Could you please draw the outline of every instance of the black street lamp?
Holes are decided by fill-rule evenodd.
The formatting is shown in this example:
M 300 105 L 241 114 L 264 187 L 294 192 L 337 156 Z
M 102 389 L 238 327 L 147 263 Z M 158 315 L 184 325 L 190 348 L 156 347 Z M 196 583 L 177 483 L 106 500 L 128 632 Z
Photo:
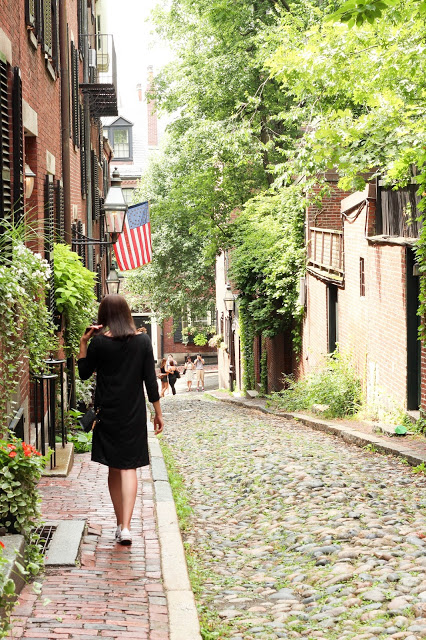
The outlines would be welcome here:
M 106 286 L 108 294 L 118 294 L 119 292 L 121 281 L 124 279 L 122 275 L 118 273 L 116 263 L 111 263 L 111 269 L 108 275 L 106 282 Z
M 106 232 L 111 236 L 111 241 L 105 241 L 92 238 L 86 236 L 77 230 L 76 233 L 77 237 L 72 239 L 72 246 L 76 245 L 81 246 L 95 245 L 99 246 L 110 246 L 116 243 L 120 234 L 122 233 L 124 226 L 125 218 L 128 207 L 121 188 L 121 177 L 116 167 L 111 178 L 111 185 L 103 206 L 103 211 L 105 215 L 105 222 Z
M 232 292 L 230 284 L 227 284 L 226 288 L 226 292 L 223 300 L 225 308 L 228 313 L 228 321 L 229 325 L 228 332 L 228 337 L 229 359 L 230 357 L 229 366 L 229 382 L 230 390 L 233 391 L 233 385 L 235 372 L 234 351 L 234 347 L 232 337 L 232 329 L 233 315 L 235 308 L 235 297 Z

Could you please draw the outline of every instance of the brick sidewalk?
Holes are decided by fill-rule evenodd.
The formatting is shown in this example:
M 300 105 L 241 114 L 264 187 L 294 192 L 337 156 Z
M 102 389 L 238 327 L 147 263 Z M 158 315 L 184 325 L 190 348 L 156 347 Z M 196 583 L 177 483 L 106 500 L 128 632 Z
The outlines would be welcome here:
M 14 610 L 12 638 L 59 640 L 77 639 L 84 640 L 105 639 L 169 640 L 167 606 L 161 575 L 159 543 L 156 528 L 152 478 L 149 466 L 139 470 L 139 489 L 132 524 L 134 544 L 130 547 L 123 547 L 114 543 L 115 520 L 107 486 L 107 467 L 90 462 L 90 454 L 76 455 L 72 471 L 66 479 L 54 478 L 43 478 L 39 486 L 42 496 L 43 517 L 47 520 L 87 519 L 88 529 L 82 543 L 80 567 L 50 569 L 42 578 L 42 593 L 38 597 L 33 593 L 31 585 L 25 587 Z

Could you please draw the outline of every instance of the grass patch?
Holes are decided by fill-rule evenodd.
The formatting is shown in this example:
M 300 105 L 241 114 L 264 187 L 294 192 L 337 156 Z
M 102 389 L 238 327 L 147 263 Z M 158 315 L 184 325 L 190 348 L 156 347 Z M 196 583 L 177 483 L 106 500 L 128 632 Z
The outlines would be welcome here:
M 180 528 L 183 532 L 189 530 L 192 516 L 192 509 L 189 503 L 188 495 L 182 478 L 178 471 L 170 449 L 163 437 L 161 434 L 158 438 L 165 462 L 168 472 L 169 480 L 176 508 Z
M 362 394 L 361 383 L 352 365 L 350 358 L 336 350 L 333 354 L 325 357 L 322 366 L 299 381 L 295 381 L 291 376 L 284 379 L 286 388 L 282 391 L 271 394 L 268 398 L 268 405 L 274 408 L 290 411 L 311 410 L 314 405 L 324 405 L 322 415 L 327 418 L 339 418 L 356 414 L 361 406 Z

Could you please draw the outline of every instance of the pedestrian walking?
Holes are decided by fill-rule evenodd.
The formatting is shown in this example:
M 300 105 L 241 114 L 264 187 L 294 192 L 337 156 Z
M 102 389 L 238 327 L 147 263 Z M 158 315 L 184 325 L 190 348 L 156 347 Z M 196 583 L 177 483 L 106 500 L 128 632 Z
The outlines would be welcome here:
M 187 387 L 187 391 L 190 392 L 192 387 L 193 378 L 195 366 L 193 362 L 192 363 L 192 358 L 191 356 L 187 356 L 184 368 L 186 375 Z
M 201 391 L 204 391 L 204 364 L 205 364 L 204 360 L 201 355 L 202 354 L 197 354 L 195 362 L 196 378 L 197 387 L 197 391 L 200 391 L 200 384 L 201 386 Z
M 160 397 L 164 397 L 165 394 L 169 386 L 168 377 L 168 373 L 166 368 L 167 362 L 166 358 L 163 358 L 160 363 L 160 373 L 158 377 L 160 379 L 161 383 L 161 392 Z
M 180 373 L 175 365 L 175 364 L 170 363 L 167 367 L 169 384 L 173 395 L 177 395 L 176 394 L 175 384 L 177 379 L 180 378 Z
M 93 429 L 92 450 L 92 460 L 109 467 L 108 486 L 116 517 L 117 525 L 115 536 L 116 542 L 126 545 L 132 544 L 131 521 L 137 493 L 137 476 L 136 469 L 149 464 L 145 396 L 143 390 L 143 383 L 155 411 L 154 428 L 156 435 L 164 429 L 151 341 L 146 333 L 137 334 L 130 310 L 124 298 L 116 293 L 105 297 L 100 304 L 98 311 L 98 324 L 87 328 L 81 339 L 78 366 L 80 378 L 86 380 L 96 371 L 95 409 L 98 413 L 98 420 Z

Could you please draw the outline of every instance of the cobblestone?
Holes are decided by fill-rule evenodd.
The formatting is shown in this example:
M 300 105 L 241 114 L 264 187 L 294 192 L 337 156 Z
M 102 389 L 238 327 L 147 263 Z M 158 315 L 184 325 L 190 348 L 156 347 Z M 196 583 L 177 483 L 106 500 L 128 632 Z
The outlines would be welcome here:
M 289 420 L 206 399 L 201 396 L 181 396 L 165 399 L 166 428 L 165 435 L 185 484 L 194 513 L 191 529 L 185 536 L 185 542 L 199 569 L 196 597 L 200 608 L 208 610 L 213 629 L 221 640 L 296 638 L 323 640 L 418 640 L 426 636 L 425 592 L 426 588 L 426 479 L 397 459 L 374 454 Z

